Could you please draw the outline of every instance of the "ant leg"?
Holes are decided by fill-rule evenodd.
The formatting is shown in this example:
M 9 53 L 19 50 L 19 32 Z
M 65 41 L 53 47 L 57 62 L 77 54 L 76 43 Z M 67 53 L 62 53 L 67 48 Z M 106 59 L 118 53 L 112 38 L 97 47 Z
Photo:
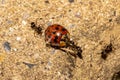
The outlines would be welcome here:
M 75 45 L 73 41 L 69 41 L 68 46 L 68 47 L 74 51 L 75 52 L 75 56 L 76 55 L 81 59 L 83 59 L 82 54 L 81 55 L 82 51 L 81 48 L 79 46 Z
M 75 53 L 74 55 L 72 52 L 64 50 L 64 49 L 59 48 L 59 50 L 60 50 L 68 54 L 69 55 L 71 55 L 75 57 L 76 58 L 77 57 Z
M 77 46 L 76 49 L 77 47 L 77 54 L 80 59 L 83 59 L 83 57 L 81 53 L 82 53 L 82 52 L 81 48 Z

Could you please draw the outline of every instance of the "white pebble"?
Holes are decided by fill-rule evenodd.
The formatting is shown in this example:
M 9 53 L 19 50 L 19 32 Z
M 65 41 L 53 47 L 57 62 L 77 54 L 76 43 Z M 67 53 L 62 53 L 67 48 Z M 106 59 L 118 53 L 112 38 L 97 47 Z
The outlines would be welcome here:
M 27 23 L 24 19 L 22 22 L 22 25 L 26 25 Z
M 16 37 L 16 40 L 19 41 L 21 40 L 21 37 Z
M 88 48 L 88 45 L 83 46 L 86 48 Z
M 80 12 L 77 12 L 75 15 L 75 17 L 79 18 L 80 16 Z
M 56 50 L 54 49 L 49 53 L 54 54 Z
M 61 73 L 59 72 L 57 72 L 60 77 Z
M 70 38 L 70 41 L 73 41 L 73 38 Z
M 14 30 L 11 26 L 9 29 L 10 32 L 13 32 Z
M 17 51 L 17 49 L 15 48 L 12 49 L 15 51 Z

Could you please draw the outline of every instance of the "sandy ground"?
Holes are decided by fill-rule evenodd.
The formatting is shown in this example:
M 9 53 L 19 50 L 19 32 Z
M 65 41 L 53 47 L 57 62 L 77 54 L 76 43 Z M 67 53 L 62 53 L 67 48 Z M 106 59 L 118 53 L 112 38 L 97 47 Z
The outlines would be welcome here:
M 120 71 L 120 0 L 0 0 L 0 80 L 112 80 L 113 75 Z M 48 47 L 46 47 L 44 39 L 44 32 L 47 27 L 52 24 L 56 24 L 56 23 L 66 27 L 65 28 L 70 32 L 70 36 L 76 44 L 82 48 L 83 52 L 82 51 L 83 59 L 78 58 L 76 59 L 72 56 L 68 55 L 64 52 Z M 107 60 L 101 59 L 101 53 L 103 49 L 104 51 L 105 46 L 109 45 L 111 42 L 113 50 L 108 54 Z M 41 35 L 36 34 L 34 30 L 31 29 L 30 24 L 32 22 L 37 22 L 36 24 L 42 26 L 43 30 Z M 117 78 L 113 80 L 118 80 Z

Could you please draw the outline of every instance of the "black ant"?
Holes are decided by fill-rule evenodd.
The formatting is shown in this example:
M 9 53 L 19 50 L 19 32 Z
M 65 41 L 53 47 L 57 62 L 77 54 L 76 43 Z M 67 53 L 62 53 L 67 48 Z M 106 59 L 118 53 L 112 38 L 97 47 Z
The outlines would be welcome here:
M 61 47 L 57 46 L 52 46 L 50 45 L 52 48 L 57 49 L 62 51 L 75 57 L 76 59 L 77 55 L 80 59 L 83 59 L 83 57 L 81 53 L 82 53 L 82 51 L 81 47 L 78 46 L 72 41 L 68 38 L 64 38 L 67 40 L 65 40 L 66 44 L 66 46 L 62 48 Z M 71 52 L 64 49 L 63 48 L 68 48 L 73 51 L 75 52 Z M 47 46 L 49 46 L 48 44 Z
M 110 44 L 105 47 L 105 49 L 103 49 L 101 53 L 101 56 L 105 61 L 109 53 L 113 51 L 113 46 L 111 42 Z
M 74 45 L 72 46 L 68 46 L 68 48 L 72 49 L 74 52 L 73 53 L 69 51 L 64 50 L 64 49 L 60 48 L 58 49 L 69 54 L 75 57 L 76 59 L 77 55 L 80 59 L 83 59 L 83 57 L 81 53 L 82 53 L 82 51 L 81 47 Z
M 112 80 L 120 80 L 120 71 L 118 72 L 113 74 Z
M 42 34 L 42 30 L 41 26 L 36 26 L 35 22 L 31 22 L 31 28 L 37 32 L 37 34 Z
M 81 47 L 80 47 L 76 45 L 75 44 L 73 41 L 69 41 L 68 48 L 72 49 L 75 53 L 76 52 L 77 53 L 73 55 L 77 56 L 76 55 L 80 58 L 83 59 L 82 54 L 81 55 L 82 51 Z

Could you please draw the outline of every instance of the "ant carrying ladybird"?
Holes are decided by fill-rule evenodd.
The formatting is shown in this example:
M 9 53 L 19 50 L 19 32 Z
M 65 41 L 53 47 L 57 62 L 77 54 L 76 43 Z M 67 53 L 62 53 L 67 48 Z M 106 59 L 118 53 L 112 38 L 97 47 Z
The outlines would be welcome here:
M 50 46 L 56 49 L 63 50 L 61 51 L 68 52 L 62 49 L 63 48 L 70 48 L 71 49 L 76 53 L 72 54 L 74 53 L 69 53 L 72 55 L 76 57 L 77 56 L 82 59 L 82 54 L 81 56 L 82 51 L 80 47 L 76 45 L 75 44 L 72 40 L 71 42 L 69 35 L 70 37 L 70 34 L 67 29 L 66 29 L 62 26 L 58 24 L 55 24 L 48 26 L 46 30 L 45 31 L 45 37 L 46 45 Z
M 112 52 L 113 48 L 112 47 L 112 43 L 111 43 L 104 48 L 106 49 L 103 49 L 101 53 L 101 56 L 105 61 L 107 57 L 110 52 Z

